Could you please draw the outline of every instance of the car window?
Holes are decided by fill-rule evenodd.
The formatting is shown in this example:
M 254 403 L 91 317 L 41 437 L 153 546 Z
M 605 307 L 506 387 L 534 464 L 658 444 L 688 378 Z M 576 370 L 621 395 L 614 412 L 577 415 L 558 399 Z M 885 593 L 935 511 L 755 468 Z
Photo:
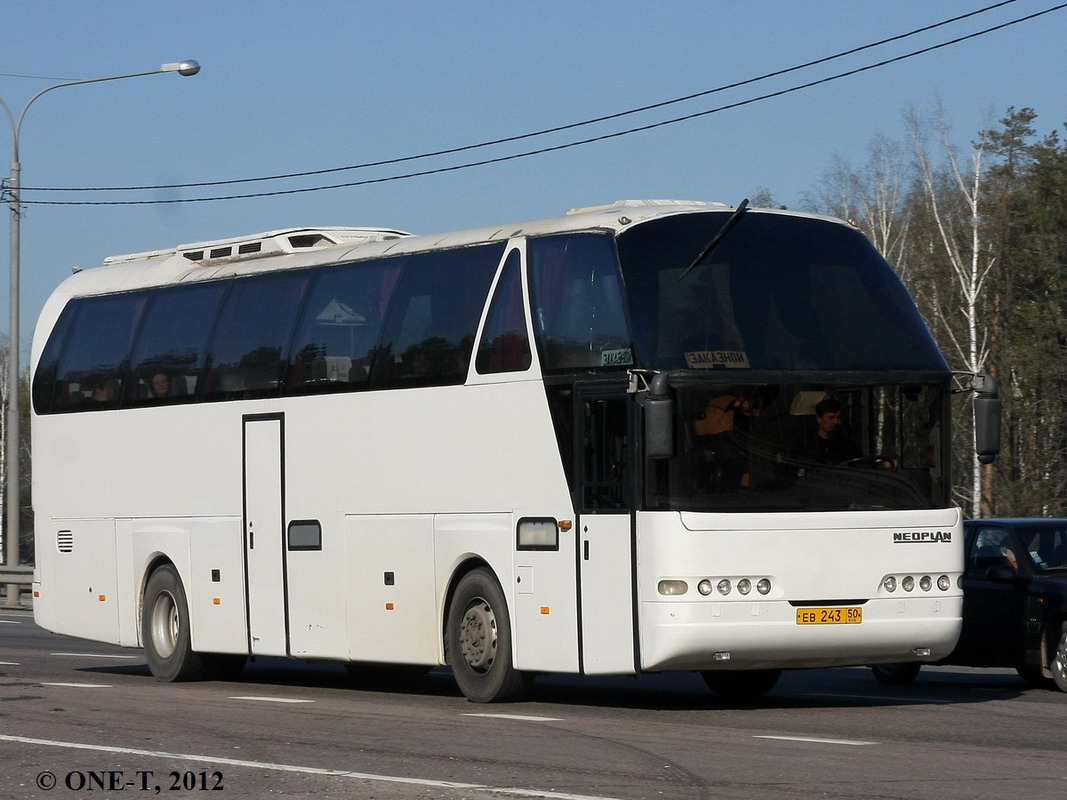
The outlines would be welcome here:
M 967 572 L 970 577 L 983 577 L 989 568 L 997 566 L 1008 566 L 1014 569 L 1019 569 L 1019 553 L 1021 549 L 1015 541 L 1010 530 L 996 527 L 979 528 L 968 558 Z

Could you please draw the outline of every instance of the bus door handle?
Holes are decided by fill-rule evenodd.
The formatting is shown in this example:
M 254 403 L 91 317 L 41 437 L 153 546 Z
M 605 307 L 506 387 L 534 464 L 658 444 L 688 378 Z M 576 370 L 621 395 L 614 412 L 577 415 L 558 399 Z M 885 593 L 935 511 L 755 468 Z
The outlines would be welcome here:
M 590 552 L 589 547 L 590 543 L 589 540 L 583 540 L 583 560 L 588 561 L 590 557 Z

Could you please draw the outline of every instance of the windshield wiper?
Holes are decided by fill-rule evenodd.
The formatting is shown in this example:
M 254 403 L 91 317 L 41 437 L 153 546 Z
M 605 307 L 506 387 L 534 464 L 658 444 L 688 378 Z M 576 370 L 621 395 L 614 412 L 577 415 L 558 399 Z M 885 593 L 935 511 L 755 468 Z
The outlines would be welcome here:
M 679 282 L 702 262 L 706 259 L 729 231 L 737 222 L 746 210 L 749 202 L 746 197 L 737 207 L 734 212 L 719 231 L 691 264 L 678 277 L 677 282 Z

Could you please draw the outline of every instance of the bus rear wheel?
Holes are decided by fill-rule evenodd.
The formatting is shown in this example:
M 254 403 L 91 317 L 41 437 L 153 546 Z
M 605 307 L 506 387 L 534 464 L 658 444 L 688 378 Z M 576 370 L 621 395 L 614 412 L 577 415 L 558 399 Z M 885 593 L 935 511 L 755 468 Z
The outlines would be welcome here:
M 511 634 L 507 605 L 499 584 L 488 570 L 479 568 L 464 575 L 457 585 L 450 605 L 447 626 L 447 639 L 449 658 L 454 677 L 462 693 L 472 702 L 487 703 L 519 699 L 528 688 L 528 678 L 513 667 Z
M 702 671 L 701 675 L 705 683 L 715 694 L 728 700 L 743 701 L 753 700 L 769 692 L 777 683 L 781 674 L 780 669 L 762 669 L 760 670 L 710 670 Z
M 206 671 L 206 665 L 200 655 L 192 651 L 188 607 L 185 591 L 173 565 L 165 564 L 154 570 L 147 583 L 143 601 L 141 627 L 142 642 L 149 667 L 153 675 L 161 681 L 170 682 L 201 679 Z

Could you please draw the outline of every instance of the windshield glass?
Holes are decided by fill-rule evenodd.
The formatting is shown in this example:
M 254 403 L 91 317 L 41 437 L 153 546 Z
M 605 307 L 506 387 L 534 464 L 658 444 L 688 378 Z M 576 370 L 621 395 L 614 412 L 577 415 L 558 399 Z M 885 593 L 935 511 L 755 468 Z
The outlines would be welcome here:
M 891 268 L 860 232 L 833 221 L 747 210 L 701 263 L 693 264 L 730 217 L 729 211 L 679 215 L 644 223 L 619 235 L 617 245 L 627 293 L 637 359 L 642 368 L 660 370 L 755 369 L 778 370 L 872 370 L 945 371 L 949 370 L 910 297 Z
M 648 461 L 645 507 L 705 511 L 815 511 L 943 507 L 948 505 L 947 445 L 944 439 L 947 392 L 941 385 L 832 385 L 805 383 L 720 386 L 694 383 L 673 386 L 677 404 L 675 455 L 669 459 Z

